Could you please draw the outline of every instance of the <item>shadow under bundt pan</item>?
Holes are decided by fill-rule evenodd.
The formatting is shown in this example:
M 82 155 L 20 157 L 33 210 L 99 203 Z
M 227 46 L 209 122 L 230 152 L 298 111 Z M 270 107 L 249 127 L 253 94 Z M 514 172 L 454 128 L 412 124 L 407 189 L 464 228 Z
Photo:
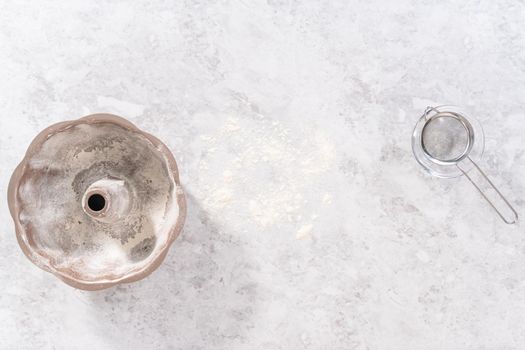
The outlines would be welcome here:
M 171 244 L 181 232 L 186 214 L 186 204 L 175 160 L 167 147 L 155 137 L 141 130 L 123 118 L 108 114 L 95 114 L 75 120 L 55 124 L 42 131 L 31 143 L 24 158 L 12 175 L 8 191 L 9 208 L 14 221 L 18 242 L 25 255 L 37 266 L 56 275 L 66 283 L 76 288 L 87 290 L 99 290 L 121 283 L 136 281 L 145 277 L 155 270 L 163 261 Z

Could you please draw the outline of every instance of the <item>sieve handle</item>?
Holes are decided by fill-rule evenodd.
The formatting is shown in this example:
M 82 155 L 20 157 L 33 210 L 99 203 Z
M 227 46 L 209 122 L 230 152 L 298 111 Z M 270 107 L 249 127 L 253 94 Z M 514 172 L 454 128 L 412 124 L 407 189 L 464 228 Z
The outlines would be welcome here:
M 501 193 L 487 176 L 480 168 L 470 157 L 466 157 L 463 161 L 457 164 L 457 166 L 467 178 L 471 182 L 494 209 L 504 222 L 508 224 L 515 224 L 518 220 L 518 215 L 516 211 L 505 197 Z M 471 167 L 467 165 L 472 165 Z

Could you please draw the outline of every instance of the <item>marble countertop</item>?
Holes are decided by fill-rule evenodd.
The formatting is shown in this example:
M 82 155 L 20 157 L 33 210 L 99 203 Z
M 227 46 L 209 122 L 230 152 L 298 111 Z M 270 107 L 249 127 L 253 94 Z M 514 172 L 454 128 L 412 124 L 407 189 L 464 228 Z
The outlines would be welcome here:
M 0 2 L 0 197 L 5 198 L 9 177 L 35 134 L 50 124 L 96 112 L 118 113 L 165 142 L 177 158 L 188 199 L 188 218 L 183 233 L 173 246 L 163 266 L 142 281 L 97 292 L 76 291 L 31 264 L 19 249 L 5 199 L 0 202 L 0 349 L 265 349 L 401 350 L 466 349 L 522 349 L 525 338 L 525 232 L 522 224 L 505 225 L 465 178 L 437 179 L 425 174 L 412 155 L 410 136 L 416 121 L 427 105 L 458 104 L 484 124 L 486 144 L 482 167 L 525 218 L 525 35 L 525 3 L 516 1 L 227 1 L 5 1 Z

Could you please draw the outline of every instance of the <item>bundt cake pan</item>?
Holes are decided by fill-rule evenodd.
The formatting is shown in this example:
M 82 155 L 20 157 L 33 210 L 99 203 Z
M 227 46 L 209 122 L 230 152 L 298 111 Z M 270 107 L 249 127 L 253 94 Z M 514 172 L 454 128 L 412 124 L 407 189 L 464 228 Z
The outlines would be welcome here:
M 186 204 L 175 160 L 168 148 L 157 138 L 141 130 L 123 118 L 108 114 L 94 114 L 72 121 L 61 122 L 45 129 L 32 141 L 24 158 L 12 175 L 8 191 L 9 208 L 14 221 L 18 242 L 25 255 L 37 266 L 52 273 L 71 286 L 86 290 L 99 290 L 121 283 L 137 281 L 148 275 L 158 267 L 165 257 L 170 246 L 181 232 L 186 214 Z

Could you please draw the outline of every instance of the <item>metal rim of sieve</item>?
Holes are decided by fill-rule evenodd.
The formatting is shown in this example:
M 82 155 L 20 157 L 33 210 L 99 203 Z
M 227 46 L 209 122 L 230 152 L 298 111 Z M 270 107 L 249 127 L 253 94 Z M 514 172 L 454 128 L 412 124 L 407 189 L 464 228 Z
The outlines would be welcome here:
M 429 118 L 427 113 L 427 118 L 421 132 L 421 136 L 420 140 L 422 149 L 425 154 L 431 161 L 442 164 L 455 164 L 459 162 L 467 157 L 471 151 L 474 143 L 474 129 L 472 125 L 465 116 L 455 112 L 447 111 L 440 112 L 442 111 L 434 110 L 437 112 Z M 435 156 L 431 154 L 425 145 L 424 139 L 425 131 L 428 126 L 433 121 L 440 118 L 453 118 L 460 122 L 464 128 L 467 134 L 467 143 L 464 150 L 460 155 L 450 159 L 443 159 Z

